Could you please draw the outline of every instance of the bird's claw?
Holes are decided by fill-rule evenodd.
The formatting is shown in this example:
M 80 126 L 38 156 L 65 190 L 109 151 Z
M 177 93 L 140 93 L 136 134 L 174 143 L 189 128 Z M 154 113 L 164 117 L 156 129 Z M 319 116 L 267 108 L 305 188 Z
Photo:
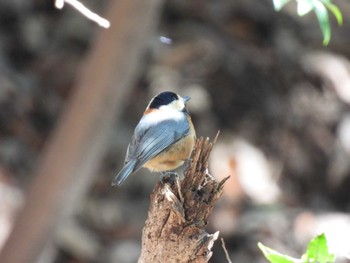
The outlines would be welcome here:
M 179 177 L 178 173 L 174 171 L 169 171 L 165 172 L 162 172 L 160 177 L 160 181 L 164 184 L 167 183 L 172 185 Z

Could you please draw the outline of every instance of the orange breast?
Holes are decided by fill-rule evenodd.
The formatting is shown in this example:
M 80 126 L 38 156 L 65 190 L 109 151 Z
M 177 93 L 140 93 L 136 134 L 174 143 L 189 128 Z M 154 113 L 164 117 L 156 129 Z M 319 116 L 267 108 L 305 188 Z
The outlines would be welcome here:
M 195 140 L 195 132 L 192 123 L 191 124 L 190 131 L 189 135 L 183 138 L 174 144 L 151 160 L 144 164 L 144 166 L 152 171 L 159 172 L 170 171 L 175 169 L 182 165 L 190 156 L 192 152 L 194 146 Z

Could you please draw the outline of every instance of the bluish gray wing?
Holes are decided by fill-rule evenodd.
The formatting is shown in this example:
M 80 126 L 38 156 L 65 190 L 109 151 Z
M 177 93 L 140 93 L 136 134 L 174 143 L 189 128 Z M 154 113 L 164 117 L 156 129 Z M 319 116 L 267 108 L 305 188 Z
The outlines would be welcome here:
M 126 163 L 132 159 L 137 161 L 135 166 L 134 171 L 138 170 L 141 166 L 154 157 L 160 153 L 168 147 L 179 140 L 183 137 L 187 135 L 189 131 L 189 126 L 188 121 L 185 119 L 180 121 L 170 120 L 165 120 L 157 124 L 157 125 L 146 128 L 139 129 L 138 126 L 135 130 L 135 133 L 129 146 L 126 159 Z

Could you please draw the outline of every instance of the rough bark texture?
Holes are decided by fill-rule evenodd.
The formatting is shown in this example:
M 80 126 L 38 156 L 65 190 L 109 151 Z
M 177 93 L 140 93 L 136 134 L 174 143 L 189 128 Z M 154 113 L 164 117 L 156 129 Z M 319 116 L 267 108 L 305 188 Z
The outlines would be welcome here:
M 208 234 L 204 229 L 207 224 L 208 218 L 216 202 L 222 194 L 223 186 L 228 177 L 218 183 L 208 172 L 208 158 L 214 143 L 209 142 L 209 139 L 199 138 L 196 142 L 194 150 L 192 154 L 192 159 L 183 181 L 179 181 L 163 183 L 159 182 L 156 186 L 151 195 L 151 202 L 148 217 L 143 230 L 142 239 L 142 251 L 138 263 L 189 262 L 208 262 L 212 254 L 211 249 L 215 240 L 218 238 L 219 232 L 212 234 Z

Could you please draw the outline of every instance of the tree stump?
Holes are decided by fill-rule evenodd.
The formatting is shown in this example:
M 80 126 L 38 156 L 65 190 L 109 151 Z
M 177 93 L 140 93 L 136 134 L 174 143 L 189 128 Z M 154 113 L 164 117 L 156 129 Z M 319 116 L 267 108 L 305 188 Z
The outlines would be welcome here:
M 213 208 L 223 191 L 224 182 L 230 177 L 227 177 L 218 183 L 208 172 L 208 158 L 216 139 L 211 143 L 208 138 L 199 138 L 196 142 L 191 158 L 190 164 L 182 181 L 176 180 L 164 183 L 160 182 L 156 185 L 151 195 L 151 200 L 148 215 L 142 234 L 142 250 L 138 263 L 169 263 L 173 262 L 182 263 L 190 263 L 208 262 L 212 255 L 211 249 L 215 241 L 218 237 L 219 231 L 213 234 L 209 234 L 203 229 L 206 227 L 208 218 Z

